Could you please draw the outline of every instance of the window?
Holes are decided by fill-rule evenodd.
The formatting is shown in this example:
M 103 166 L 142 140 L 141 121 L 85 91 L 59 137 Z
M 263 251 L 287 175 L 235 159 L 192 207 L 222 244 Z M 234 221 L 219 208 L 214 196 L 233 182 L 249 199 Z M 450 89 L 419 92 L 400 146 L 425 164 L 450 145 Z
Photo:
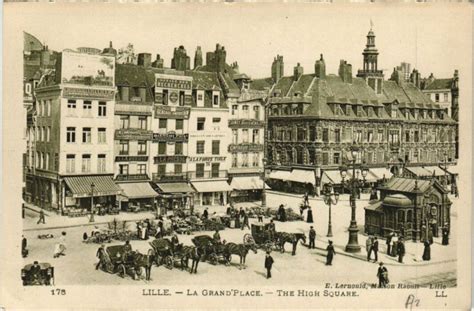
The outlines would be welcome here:
M 254 106 L 254 119 L 259 120 L 260 118 L 260 107 L 258 106 Z
M 47 170 L 49 169 L 49 153 L 45 153 L 44 160 L 44 164 L 43 168 Z
M 75 110 L 76 106 L 76 100 L 68 100 L 68 101 L 67 105 L 68 111 L 69 114 L 73 114 Z
M 357 143 L 361 143 L 362 141 L 362 132 L 361 130 L 357 130 L 356 132 L 355 130 L 355 139 L 354 139 Z
M 146 141 L 138 141 L 138 155 L 146 155 L 147 153 L 147 145 Z
M 183 155 L 183 142 L 176 142 L 175 145 L 175 155 Z
M 167 119 L 161 118 L 159 120 L 159 129 L 166 129 L 167 127 Z
M 39 133 L 38 137 L 38 141 L 43 141 L 43 127 L 38 127 L 39 132 L 37 133 Z
M 31 92 L 31 85 L 30 83 L 26 83 L 25 86 L 25 90 L 26 94 L 29 94 L 30 96 Z
M 399 142 L 399 135 L 398 131 L 390 131 L 389 136 L 389 142 L 393 144 L 393 143 L 398 144 Z
M 341 140 L 341 134 L 340 129 L 335 129 L 335 133 L 334 131 L 335 137 L 335 142 L 339 143 Z
M 259 129 L 253 129 L 252 134 L 252 143 L 257 144 L 259 144 Z
M 146 174 L 146 164 L 138 164 L 137 167 L 137 174 L 144 175 Z
M 394 107 L 391 111 L 391 117 L 393 118 L 397 118 L 397 109 L 395 108 Z
M 384 134 L 383 130 L 378 130 L 378 134 L 376 135 L 378 135 L 377 140 L 378 142 L 382 142 L 384 141 L 383 137 L 384 135 L 382 134 Z
M 98 128 L 98 143 L 102 144 L 105 143 L 106 143 L 106 128 Z
M 219 155 L 220 151 L 220 141 L 218 140 L 213 140 L 212 143 L 212 154 L 215 155 Z
M 249 141 L 249 133 L 248 129 L 242 129 L 242 143 L 248 143 Z
M 183 120 L 181 119 L 176 119 L 176 123 L 175 128 L 177 130 L 183 130 Z
M 128 129 L 130 126 L 130 116 L 120 116 L 120 128 L 123 129 Z
M 334 153 L 333 156 L 333 164 L 340 164 L 340 153 Z
M 179 106 L 184 106 L 185 100 L 185 93 L 184 91 L 180 91 L 179 94 Z
M 205 118 L 198 118 L 197 121 L 197 130 L 204 130 L 205 124 Z
M 159 142 L 158 145 L 158 154 L 160 155 L 164 155 L 166 154 L 166 150 L 167 146 L 166 142 Z
M 138 117 L 139 127 L 140 129 L 147 130 L 147 117 L 145 116 L 140 116 Z
M 242 167 L 248 167 L 249 165 L 248 153 L 247 152 L 243 152 L 245 153 L 242 153 Z
M 252 162 L 252 166 L 254 167 L 258 167 L 259 165 L 259 153 L 253 153 Z
M 174 164 L 174 173 L 177 174 L 182 174 L 182 164 Z
M 309 134 L 310 138 L 309 136 L 311 142 L 314 142 L 316 139 L 316 127 L 314 126 L 310 126 L 310 132 L 309 130 L 310 136 Z
M 83 128 L 82 131 L 82 142 L 85 143 L 91 143 L 91 128 L 87 127 L 89 128 Z
M 84 101 L 83 104 L 83 115 L 87 116 L 91 116 L 92 102 L 90 101 Z
M 328 165 L 329 163 L 328 164 L 329 160 L 329 154 L 327 152 L 323 152 L 325 153 L 322 153 L 322 161 L 323 165 Z
M 196 153 L 199 154 L 204 154 L 205 150 L 205 141 L 197 141 L 196 148 Z
M 197 163 L 196 166 L 196 178 L 200 178 L 204 177 L 204 163 Z
M 406 142 L 410 142 L 410 133 L 411 132 L 407 131 L 405 133 L 405 140 Z
M 214 123 L 220 123 L 221 119 L 222 118 L 213 118 L 212 121 Z
M 82 172 L 85 173 L 89 173 L 91 168 L 91 155 L 89 154 L 86 154 L 82 155 Z
M 67 143 L 75 143 L 76 141 L 76 136 L 75 127 L 67 127 L 66 139 Z
M 232 113 L 232 115 L 236 115 L 238 108 L 238 106 L 236 105 L 232 105 L 231 115 Z
M 438 93 L 436 93 L 435 96 L 435 102 L 439 102 L 440 98 L 440 94 Z
M 368 142 L 372 142 L 373 140 L 373 133 L 372 131 L 368 131 L 367 134 L 367 140 Z
M 324 128 L 323 131 L 323 142 L 329 142 L 329 130 L 326 128 Z
M 233 144 L 237 144 L 238 142 L 238 130 L 236 129 L 232 129 L 232 142 Z
M 127 141 L 120 141 L 120 147 L 119 154 L 122 155 L 128 155 L 129 153 L 129 142 Z
M 414 131 L 414 142 L 419 142 L 420 138 L 419 140 L 419 131 Z
M 235 168 L 237 167 L 238 163 L 238 157 L 237 153 L 232 153 L 232 167 Z
M 75 171 L 75 155 L 71 154 L 67 154 L 66 157 L 66 172 L 69 173 L 74 173 Z
M 244 118 L 248 118 L 249 116 L 249 107 L 248 105 L 244 105 L 242 106 L 243 116 Z
M 98 155 L 97 168 L 97 172 L 100 173 L 105 173 L 106 171 L 106 155 L 104 154 L 100 154 Z
M 46 114 L 47 116 L 51 116 L 51 100 L 47 100 L 49 101 L 46 101 Z
M 106 109 L 107 111 L 106 107 L 107 109 L 107 103 L 105 102 L 99 102 L 98 105 L 98 116 L 100 116 L 105 117 L 107 112 Z
M 163 90 L 163 105 L 168 105 L 168 90 Z
M 36 152 L 35 165 L 36 168 L 40 168 L 40 153 L 38 152 Z
M 444 93 L 444 102 L 448 102 L 448 93 Z
M 45 140 L 48 142 L 50 142 L 51 127 L 47 126 L 49 127 L 46 127 L 46 135 Z
M 219 95 L 215 94 L 213 96 L 213 105 L 215 106 L 219 106 Z
M 212 163 L 211 170 L 211 177 L 215 178 L 219 177 L 219 172 L 220 164 L 218 163 Z
M 166 164 L 161 164 L 159 165 L 158 166 L 158 175 L 160 176 L 164 176 L 166 173 Z
M 203 100 L 203 95 L 202 94 L 198 94 L 197 97 L 198 100 L 201 101 Z
M 129 165 L 127 164 L 120 164 L 119 167 L 119 174 L 122 175 L 129 175 Z

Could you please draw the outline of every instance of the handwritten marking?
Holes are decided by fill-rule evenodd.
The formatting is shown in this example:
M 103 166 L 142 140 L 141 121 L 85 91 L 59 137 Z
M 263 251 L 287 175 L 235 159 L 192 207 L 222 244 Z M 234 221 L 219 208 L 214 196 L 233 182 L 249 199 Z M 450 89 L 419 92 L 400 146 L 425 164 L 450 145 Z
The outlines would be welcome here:
M 419 307 L 420 301 L 420 300 L 416 298 L 413 294 L 410 294 L 407 298 L 405 305 L 405 308 L 411 310 L 413 310 L 413 307 Z

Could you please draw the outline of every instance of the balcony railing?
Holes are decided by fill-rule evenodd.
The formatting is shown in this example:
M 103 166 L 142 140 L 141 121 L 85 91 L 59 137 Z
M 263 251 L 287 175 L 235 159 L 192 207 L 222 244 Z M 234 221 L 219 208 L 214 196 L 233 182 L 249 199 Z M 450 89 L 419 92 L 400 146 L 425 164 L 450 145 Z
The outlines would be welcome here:
M 221 170 L 217 171 L 205 171 L 203 172 L 191 171 L 187 173 L 188 179 L 199 179 L 204 178 L 202 179 L 209 178 L 226 178 L 228 177 L 228 173 L 227 170 Z
M 140 174 L 120 175 L 120 174 L 116 176 L 116 181 L 130 181 L 145 180 L 149 180 L 149 178 L 147 174 Z
M 158 173 L 153 173 L 152 176 L 152 180 L 155 182 L 174 181 L 185 181 L 187 178 L 187 173 L 166 173 L 162 174 Z
M 153 136 L 153 132 L 149 130 L 142 129 L 136 128 L 127 128 L 123 129 L 116 129 L 114 139 L 117 140 L 151 140 Z
M 238 144 L 230 144 L 228 147 L 228 151 L 231 152 L 261 152 L 265 149 L 264 148 L 263 144 L 245 143 L 242 143 Z

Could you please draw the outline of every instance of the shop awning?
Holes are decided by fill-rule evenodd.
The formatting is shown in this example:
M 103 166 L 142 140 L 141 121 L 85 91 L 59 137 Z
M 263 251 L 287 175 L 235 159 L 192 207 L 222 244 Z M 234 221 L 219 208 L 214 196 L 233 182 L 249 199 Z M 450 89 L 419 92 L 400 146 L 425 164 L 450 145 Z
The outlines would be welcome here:
M 226 192 L 234 190 L 231 187 L 226 181 L 222 180 L 220 181 L 196 181 L 192 182 L 193 187 L 195 188 L 197 192 L 201 193 L 210 192 Z
M 124 184 L 119 184 L 119 187 L 123 190 L 123 194 L 128 198 L 130 199 L 145 198 L 153 198 L 158 196 L 157 192 L 153 190 L 149 183 L 122 183 Z
M 64 180 L 72 193 L 74 198 L 91 197 L 92 189 L 91 185 L 94 184 L 93 193 L 94 196 L 102 196 L 117 195 L 122 192 L 121 188 L 113 182 L 112 176 L 74 176 L 72 177 L 65 177 Z
M 322 181 L 321 179 L 322 184 L 330 183 L 335 184 L 340 184 L 342 180 L 339 170 L 326 170 L 328 171 L 324 171 L 322 177 Z
M 309 183 L 313 185 L 315 185 L 316 181 L 315 178 L 315 174 L 313 170 L 305 170 L 293 169 L 290 175 L 288 180 L 290 181 L 302 183 Z
M 393 175 L 388 168 L 371 168 L 370 171 L 375 177 L 376 175 L 377 180 L 382 180 L 385 176 L 385 179 L 390 179 Z
M 272 179 L 277 179 L 285 181 L 289 179 L 291 174 L 291 172 L 287 171 L 271 171 L 269 175 L 269 178 Z
M 185 183 L 156 183 L 162 193 L 190 193 L 195 192 L 194 190 L 189 184 Z
M 449 166 L 446 171 L 450 174 L 455 175 L 459 175 L 460 167 L 456 165 L 457 166 Z
M 435 166 L 426 166 L 428 167 L 424 167 L 424 169 L 430 171 L 432 176 L 434 172 L 434 176 L 442 176 L 446 175 L 445 171 L 439 167 Z
M 263 181 L 260 177 L 256 176 L 243 176 L 241 177 L 233 177 L 230 185 L 233 190 L 261 190 L 263 186 Z M 270 189 L 270 187 L 269 186 L 265 184 L 265 189 Z
M 405 169 L 409 171 L 415 175 L 415 176 L 420 177 L 432 176 L 433 173 L 429 171 L 422 167 L 406 167 Z

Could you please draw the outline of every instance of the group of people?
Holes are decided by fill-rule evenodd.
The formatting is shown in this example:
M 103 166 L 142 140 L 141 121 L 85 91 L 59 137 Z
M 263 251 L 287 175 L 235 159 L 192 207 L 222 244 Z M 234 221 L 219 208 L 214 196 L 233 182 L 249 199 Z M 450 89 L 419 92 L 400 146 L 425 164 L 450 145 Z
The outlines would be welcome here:
M 149 219 L 145 219 L 144 221 L 140 221 L 136 222 L 137 230 L 137 235 L 139 239 L 144 240 L 148 240 L 150 235 L 151 228 L 151 224 Z
M 242 207 L 237 211 L 234 207 L 230 206 L 226 209 L 226 214 L 230 217 L 234 219 L 235 223 L 235 228 L 241 228 L 242 231 L 245 227 L 246 228 L 250 229 L 249 222 L 249 218 L 247 213 Z M 262 220 L 263 222 L 263 217 L 261 214 L 259 217 L 259 221 Z
M 387 254 L 392 257 L 397 257 L 398 255 L 398 261 L 403 264 L 403 257 L 404 257 L 406 253 L 405 248 L 405 244 L 403 235 L 398 236 L 397 233 L 391 232 L 387 237 L 386 241 L 387 247 Z

